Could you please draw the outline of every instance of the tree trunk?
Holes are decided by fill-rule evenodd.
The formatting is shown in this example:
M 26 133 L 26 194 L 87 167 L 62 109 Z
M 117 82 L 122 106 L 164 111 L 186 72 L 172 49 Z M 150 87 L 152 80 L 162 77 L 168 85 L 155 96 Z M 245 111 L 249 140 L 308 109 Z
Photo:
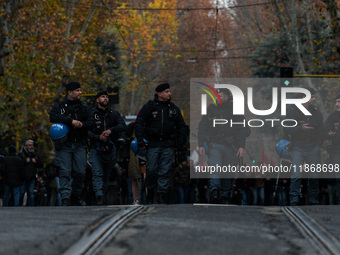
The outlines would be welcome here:
M 5 74 L 5 63 L 4 58 L 10 54 L 9 46 L 10 42 L 9 34 L 12 28 L 12 24 L 16 15 L 16 14 L 18 7 L 18 1 L 16 0 L 3 0 L 0 11 L 4 13 L 1 15 L 0 22 L 0 76 L 4 76 Z
M 298 68 L 297 72 L 301 74 L 306 74 L 305 66 L 302 57 L 302 48 L 299 35 L 298 32 L 297 20 L 296 11 L 296 5 L 295 1 L 291 2 L 291 22 L 292 26 L 291 33 L 283 18 L 282 14 L 278 5 L 278 0 L 274 0 L 278 17 L 282 26 L 283 26 L 285 33 L 296 54 L 296 59 L 298 64 Z M 316 99 L 318 103 L 318 107 L 322 115 L 325 116 L 327 112 L 325 106 L 319 93 L 316 93 Z M 317 91 L 318 90 L 311 81 L 310 78 L 306 77 L 308 86 L 316 90 Z
M 76 41 L 74 45 L 68 53 L 66 50 L 64 57 L 64 66 L 67 70 L 71 70 L 73 69 L 75 64 L 76 58 L 79 48 L 80 43 L 83 38 L 87 28 L 90 23 L 93 16 L 99 5 L 101 1 L 99 0 L 94 0 L 93 3 L 92 7 L 84 23 L 80 32 L 80 34 Z M 73 16 L 75 12 L 75 4 L 76 6 L 75 0 L 71 0 L 69 4 L 68 16 L 69 16 L 66 29 L 65 38 L 69 38 L 71 34 L 72 22 Z M 70 78 L 68 74 L 65 74 L 58 88 L 55 96 L 53 100 L 55 102 L 59 101 L 60 98 L 62 93 L 65 89 L 65 85 L 66 85 Z

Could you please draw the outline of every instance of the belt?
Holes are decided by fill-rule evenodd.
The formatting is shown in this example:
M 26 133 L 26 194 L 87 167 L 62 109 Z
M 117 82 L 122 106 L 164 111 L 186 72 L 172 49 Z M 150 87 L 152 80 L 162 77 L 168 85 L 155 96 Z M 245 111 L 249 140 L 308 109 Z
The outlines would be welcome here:
M 69 138 L 68 141 L 71 142 L 76 142 L 80 143 L 84 141 L 84 139 L 82 138 Z

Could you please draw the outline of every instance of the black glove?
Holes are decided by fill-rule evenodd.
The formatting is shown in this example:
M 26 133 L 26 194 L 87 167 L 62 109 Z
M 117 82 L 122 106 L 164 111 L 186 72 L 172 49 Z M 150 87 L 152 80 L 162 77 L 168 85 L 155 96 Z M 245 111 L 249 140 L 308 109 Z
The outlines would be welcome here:
M 141 149 L 145 149 L 145 145 L 146 146 L 144 141 L 142 140 L 143 141 L 138 141 L 138 148 Z
M 180 139 L 178 139 L 177 142 L 177 148 L 180 149 L 185 149 L 187 145 L 185 141 L 186 140 Z

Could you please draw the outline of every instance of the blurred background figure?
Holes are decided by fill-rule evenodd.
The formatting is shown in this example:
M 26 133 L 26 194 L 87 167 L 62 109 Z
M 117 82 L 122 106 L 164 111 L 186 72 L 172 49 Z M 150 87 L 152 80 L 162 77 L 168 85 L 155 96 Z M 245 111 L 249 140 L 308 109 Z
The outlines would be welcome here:
M 21 201 L 23 198 L 25 193 L 27 193 L 27 205 L 29 206 L 33 206 L 35 205 L 34 200 L 34 190 L 37 178 L 37 171 L 38 169 L 43 167 L 43 163 L 39 156 L 36 153 L 34 146 L 34 141 L 32 140 L 27 140 L 22 151 L 19 155 L 19 157 L 23 160 L 24 166 L 24 178 L 25 178 L 23 186 L 22 184 L 21 195 Z
M 14 199 L 13 206 L 19 206 L 20 204 L 21 187 L 24 181 L 24 164 L 21 158 L 16 155 L 16 149 L 14 145 L 9 146 L 9 155 L 4 158 L 2 166 L 1 171 L 4 181 L 4 197 L 3 206 L 9 206 L 10 196 L 13 195 L 13 201 Z

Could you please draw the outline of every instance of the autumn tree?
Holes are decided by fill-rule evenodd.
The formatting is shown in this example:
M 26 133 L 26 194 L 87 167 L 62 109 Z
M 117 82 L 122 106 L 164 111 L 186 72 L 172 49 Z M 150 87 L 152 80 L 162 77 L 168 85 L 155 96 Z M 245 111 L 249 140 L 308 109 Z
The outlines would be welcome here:
M 20 5 L 20 1 L 16 0 L 3 0 L 0 6 L 0 76 L 4 76 L 5 72 L 5 63 L 4 59 L 5 57 L 10 55 L 10 38 L 15 19 L 17 15 L 18 9 Z
M 77 80 L 82 84 L 83 92 L 88 93 L 96 93 L 98 89 L 115 86 L 120 86 L 127 98 L 123 95 L 122 106 L 126 105 L 134 98 L 129 97 L 129 92 L 133 91 L 147 94 L 146 90 L 139 92 L 138 87 L 141 81 L 147 84 L 153 70 L 152 66 L 162 65 L 158 58 L 160 54 L 152 52 L 160 46 L 165 47 L 171 46 L 176 40 L 176 19 L 174 14 L 134 9 L 134 4 L 141 4 L 149 9 L 170 8 L 175 5 L 172 1 L 148 1 L 136 3 L 132 1 L 90 0 L 80 1 L 71 0 L 67 1 L 46 0 L 38 1 L 29 0 L 22 2 L 10 34 L 6 34 L 11 55 L 5 59 L 5 76 L 1 79 L 0 98 L 1 117 L 5 120 L 1 123 L 0 134 L 3 140 L 16 141 L 17 144 L 32 136 L 38 141 L 40 149 L 47 154 L 51 145 L 49 141 L 48 131 L 50 126 L 48 113 L 51 105 L 63 96 L 65 83 L 72 80 Z M 133 104 L 138 104 L 139 100 L 132 100 Z M 163 59 L 167 60 L 167 53 Z M 143 100 L 140 96 L 134 97 Z
M 3 138 L 10 137 L 18 143 L 32 136 L 43 146 L 47 145 L 49 124 L 48 112 L 54 98 L 56 102 L 64 92 L 64 84 L 69 80 L 77 80 L 82 83 L 85 92 L 96 91 L 96 87 L 92 88 L 92 84 L 89 84 L 97 70 L 95 64 L 102 52 L 100 47 L 95 43 L 99 35 L 106 36 L 104 29 L 110 21 L 108 11 L 100 6 L 100 1 L 82 1 L 82 5 L 75 1 L 44 1 L 25 1 L 19 10 L 11 34 L 8 47 L 12 53 L 5 61 L 6 74 L 1 81 L 1 116 L 4 120 L 1 124 L 1 134 Z
M 136 114 L 138 110 L 148 99 L 153 93 L 154 86 L 160 79 L 161 75 L 168 60 L 174 57 L 172 52 L 177 42 L 177 27 L 178 23 L 175 9 L 177 1 L 170 0 L 166 1 L 155 0 L 153 1 L 141 1 L 143 2 L 128 1 L 113 12 L 116 22 L 111 26 L 111 30 L 117 32 L 121 38 L 121 45 L 123 52 L 124 65 L 129 78 L 127 85 L 122 91 L 122 109 L 125 114 Z
M 243 0 L 225 1 L 225 14 L 232 18 L 228 23 L 231 30 L 230 37 L 226 39 L 233 50 L 229 50 L 229 56 L 244 58 L 227 65 L 233 70 L 230 74 L 236 77 L 280 77 L 280 67 L 294 67 L 294 74 L 316 74 L 325 75 L 338 73 L 339 68 L 338 34 L 338 1 L 321 1 L 317 0 L 287 1 L 276 0 L 267 2 L 256 0 L 247 1 Z M 326 106 L 330 95 L 334 95 L 334 90 L 340 86 L 335 83 L 329 83 L 316 88 L 309 78 L 305 78 L 309 87 L 313 87 L 318 91 L 317 96 L 318 105 L 323 115 L 327 116 Z M 260 83 L 257 87 L 257 94 L 256 98 L 265 104 L 266 99 L 271 100 L 271 89 Z M 248 68 L 248 72 L 244 69 L 243 75 L 238 71 L 245 67 Z M 273 144 L 267 141 L 266 145 L 273 148 Z M 263 142 L 267 137 L 260 137 Z M 326 97 L 327 91 L 332 93 Z M 274 137 L 278 134 L 275 130 Z M 262 129 L 268 134 L 268 130 Z

